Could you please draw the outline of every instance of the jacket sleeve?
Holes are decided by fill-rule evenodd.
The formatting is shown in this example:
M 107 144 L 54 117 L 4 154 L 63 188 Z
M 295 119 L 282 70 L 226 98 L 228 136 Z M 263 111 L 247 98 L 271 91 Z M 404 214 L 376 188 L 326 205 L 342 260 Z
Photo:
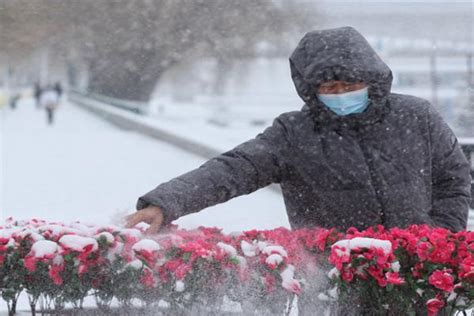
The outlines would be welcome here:
M 231 150 L 211 159 L 198 168 L 173 179 L 168 182 L 161 184 L 153 190 L 138 199 L 137 206 L 138 211 L 150 205 L 155 205 L 161 208 L 164 214 L 165 225 L 180 217 L 226 201 L 232 198 L 253 192 L 272 183 L 280 183 L 284 162 L 283 155 L 288 142 L 287 129 L 283 122 L 283 117 L 281 116 L 274 120 L 273 124 L 255 138 L 242 144 Z
M 430 120 L 429 124 L 431 143 L 432 167 L 432 205 L 431 216 L 436 225 L 449 229 L 453 231 L 458 231 L 466 229 L 469 209 L 469 204 L 471 197 L 471 185 L 470 166 L 453 132 L 438 113 L 430 106 Z

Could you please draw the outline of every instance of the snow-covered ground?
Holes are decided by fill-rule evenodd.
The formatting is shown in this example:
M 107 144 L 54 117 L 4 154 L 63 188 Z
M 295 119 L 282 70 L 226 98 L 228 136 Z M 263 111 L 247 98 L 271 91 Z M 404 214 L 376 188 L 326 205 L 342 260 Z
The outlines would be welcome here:
M 47 126 L 45 112 L 35 108 L 31 98 L 21 101 L 16 112 L 3 107 L 1 125 L 2 139 L 1 150 L 2 168 L 1 172 L 2 190 L 0 203 L 1 215 L 19 218 L 38 217 L 50 220 L 79 220 L 85 222 L 110 222 L 117 223 L 124 213 L 133 212 L 137 197 L 153 188 L 158 184 L 199 166 L 204 159 L 135 133 L 121 130 L 82 110 L 65 102 L 57 112 L 56 125 Z M 229 202 L 180 219 L 177 224 L 189 228 L 201 225 L 222 227 L 226 231 L 258 228 L 262 229 L 288 225 L 282 197 L 271 190 L 264 189 L 250 195 L 234 199 Z

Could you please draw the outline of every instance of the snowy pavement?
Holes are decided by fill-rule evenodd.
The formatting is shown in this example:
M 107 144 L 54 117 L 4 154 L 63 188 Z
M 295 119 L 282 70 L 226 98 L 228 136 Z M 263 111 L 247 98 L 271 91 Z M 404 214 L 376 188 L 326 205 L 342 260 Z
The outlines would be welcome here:
M 16 111 L 4 108 L 1 113 L 1 157 L 2 161 L 0 207 L 2 217 L 12 216 L 16 218 L 38 217 L 52 220 L 93 222 L 98 223 L 117 223 L 124 213 L 133 212 L 137 197 L 153 188 L 158 184 L 199 166 L 205 160 L 171 146 L 129 131 L 121 130 L 86 112 L 65 102 L 57 112 L 57 120 L 55 125 L 47 127 L 45 111 L 36 110 L 31 99 L 21 101 Z M 282 197 L 269 189 L 263 189 L 250 195 L 241 197 L 178 220 L 179 225 L 189 228 L 201 225 L 222 227 L 227 232 L 252 228 L 265 229 L 288 225 Z

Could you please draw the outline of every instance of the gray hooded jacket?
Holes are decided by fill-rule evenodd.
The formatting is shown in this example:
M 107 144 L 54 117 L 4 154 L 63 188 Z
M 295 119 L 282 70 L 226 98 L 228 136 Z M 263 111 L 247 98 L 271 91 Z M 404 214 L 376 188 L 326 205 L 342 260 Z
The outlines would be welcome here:
M 290 58 L 291 73 L 297 92 L 305 103 L 301 110 L 282 114 L 263 133 L 227 152 L 210 160 L 197 169 L 173 179 L 139 198 L 137 210 L 152 204 L 161 207 L 167 223 L 177 218 L 244 194 L 248 194 L 272 183 L 280 183 L 290 223 L 293 228 L 317 226 L 345 229 L 352 226 L 361 229 L 377 224 L 391 227 L 425 223 L 458 231 L 466 228 L 470 195 L 470 183 L 469 166 L 452 131 L 426 100 L 411 96 L 391 93 L 392 72 L 377 55 L 362 35 L 350 27 L 310 32 L 304 36 Z M 369 87 L 370 104 L 364 113 L 338 116 L 325 107 L 316 97 L 314 86 L 329 80 L 363 80 Z

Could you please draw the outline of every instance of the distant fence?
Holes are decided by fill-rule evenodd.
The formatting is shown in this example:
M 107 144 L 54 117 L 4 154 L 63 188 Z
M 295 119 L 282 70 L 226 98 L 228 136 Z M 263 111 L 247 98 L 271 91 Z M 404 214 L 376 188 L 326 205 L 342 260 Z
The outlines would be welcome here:
M 114 107 L 129 111 L 134 113 L 143 115 L 147 115 L 149 111 L 149 107 L 148 103 L 126 100 L 119 99 L 106 96 L 90 92 L 73 89 L 69 89 L 69 94 L 73 94 L 78 95 L 92 99 Z

